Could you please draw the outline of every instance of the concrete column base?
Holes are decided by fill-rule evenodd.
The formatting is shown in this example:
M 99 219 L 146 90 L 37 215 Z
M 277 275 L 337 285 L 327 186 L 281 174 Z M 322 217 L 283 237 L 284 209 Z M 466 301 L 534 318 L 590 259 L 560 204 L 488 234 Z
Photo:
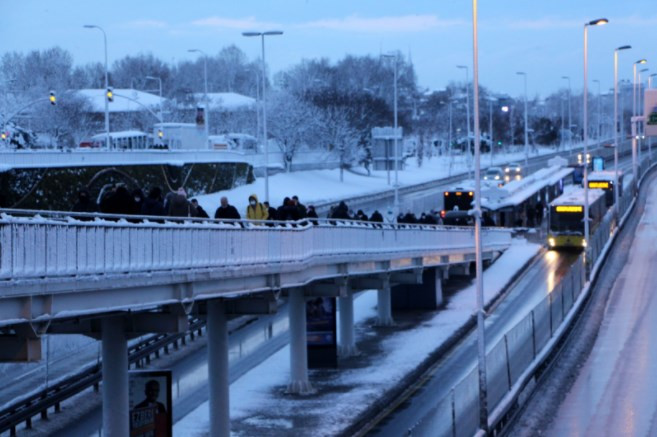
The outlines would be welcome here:
M 307 340 L 306 317 L 306 303 L 302 288 L 289 290 L 289 313 L 290 335 L 290 382 L 287 387 L 286 393 L 291 394 L 299 394 L 301 395 L 314 393 L 314 390 L 309 381 L 308 374 Z
M 346 297 L 341 297 L 338 299 L 339 309 L 339 322 L 340 326 L 338 351 L 338 355 L 343 358 L 354 356 L 360 354 L 355 344 L 354 323 L 353 294 L 352 290 L 348 288 Z
M 391 290 L 390 285 L 388 281 L 386 281 L 386 286 L 385 284 L 383 289 L 377 290 L 377 326 L 390 326 L 394 325 L 394 321 L 392 317 L 391 304 Z

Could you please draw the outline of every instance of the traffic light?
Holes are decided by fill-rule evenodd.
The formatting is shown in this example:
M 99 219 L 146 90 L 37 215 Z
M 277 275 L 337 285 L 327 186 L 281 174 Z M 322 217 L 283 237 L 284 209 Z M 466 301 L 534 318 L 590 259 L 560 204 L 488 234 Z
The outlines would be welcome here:
M 163 138 L 164 134 L 162 130 L 160 129 L 158 129 L 157 135 L 159 139 Z
M 113 90 L 110 86 L 110 88 L 107 88 L 106 94 L 108 102 L 113 102 L 114 99 Z
M 1 140 L 6 141 L 8 137 L 8 132 L 4 131 L 0 133 L 0 139 L 3 139 Z
M 49 100 L 52 106 L 56 105 L 56 97 L 55 92 L 51 90 L 49 94 Z

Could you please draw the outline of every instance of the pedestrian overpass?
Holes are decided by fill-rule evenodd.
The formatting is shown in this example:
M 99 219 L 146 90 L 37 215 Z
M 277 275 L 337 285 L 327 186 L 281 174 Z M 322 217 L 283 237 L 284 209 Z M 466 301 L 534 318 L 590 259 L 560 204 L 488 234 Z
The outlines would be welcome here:
M 233 315 L 273 313 L 281 296 L 289 297 L 291 349 L 291 380 L 287 391 L 298 394 L 313 391 L 308 379 L 306 347 L 305 298 L 312 296 L 337 296 L 340 310 L 339 352 L 345 357 L 356 352 L 353 328 L 353 291 L 365 289 L 379 290 L 379 323 L 391 324 L 391 289 L 396 288 L 425 283 L 435 295 L 435 305 L 440 305 L 442 297 L 441 281 L 454 269 L 468 270 L 475 257 L 474 229 L 437 226 L 380 224 L 335 220 L 319 220 L 272 224 L 210 220 L 164 221 L 161 217 L 132 222 L 113 216 L 45 212 L 2 210 L 0 217 L 0 361 L 31 361 L 40 359 L 41 335 L 48 333 L 80 333 L 102 340 L 104 430 L 108 436 L 128 435 L 127 339 L 149 332 L 185 332 L 190 314 L 207 319 L 210 399 L 211 410 L 211 435 L 229 435 L 227 319 Z M 511 231 L 503 229 L 482 229 L 482 250 L 484 259 L 491 259 L 511 244 Z

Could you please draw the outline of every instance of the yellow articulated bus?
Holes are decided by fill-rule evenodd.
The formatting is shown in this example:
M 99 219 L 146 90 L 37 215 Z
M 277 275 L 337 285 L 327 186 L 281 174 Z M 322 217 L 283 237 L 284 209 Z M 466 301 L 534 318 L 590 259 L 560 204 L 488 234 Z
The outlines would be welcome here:
M 559 249 L 564 248 L 583 249 L 587 244 L 584 234 L 584 212 L 585 190 L 580 187 L 573 187 L 550 203 L 548 222 L 548 245 L 550 249 Z M 600 189 L 589 189 L 589 215 L 590 219 L 589 234 L 593 235 L 600 221 L 605 215 L 607 208 L 605 200 L 605 192 Z

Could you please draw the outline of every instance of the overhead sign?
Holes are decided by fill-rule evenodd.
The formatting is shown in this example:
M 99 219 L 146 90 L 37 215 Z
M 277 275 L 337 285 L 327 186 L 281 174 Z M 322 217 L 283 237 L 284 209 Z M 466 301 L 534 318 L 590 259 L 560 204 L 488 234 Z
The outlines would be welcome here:
M 172 437 L 172 410 L 171 371 L 131 371 L 129 375 L 130 437 Z
M 589 181 L 589 188 L 594 189 L 609 189 L 610 185 L 611 184 L 607 181 Z
M 583 210 L 582 206 L 564 205 L 558 205 L 560 206 L 556 206 L 556 212 L 575 213 L 579 213 L 583 212 Z
M 603 157 L 594 157 L 593 160 L 593 171 L 603 171 L 605 162 Z
M 402 139 L 403 131 L 401 127 L 398 127 L 395 131 L 394 127 L 386 127 L 376 127 L 372 128 L 372 139 L 381 139 L 388 140 L 397 138 L 398 139 Z
M 645 136 L 657 136 L 657 89 L 646 89 L 644 96 L 644 113 L 646 117 L 645 128 Z

